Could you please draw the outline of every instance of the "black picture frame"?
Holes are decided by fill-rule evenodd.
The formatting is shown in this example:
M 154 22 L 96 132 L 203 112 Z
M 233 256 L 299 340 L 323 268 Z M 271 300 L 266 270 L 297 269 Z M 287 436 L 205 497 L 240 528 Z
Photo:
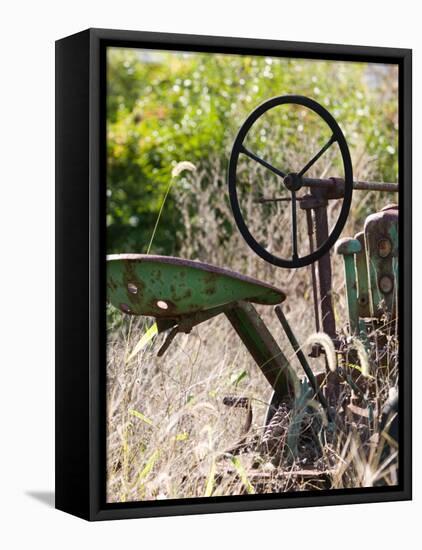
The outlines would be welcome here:
M 408 49 L 310 43 L 98 29 L 89 29 L 56 42 L 56 508 L 88 520 L 99 520 L 344 504 L 407 500 L 412 498 L 411 333 L 412 284 L 411 275 L 411 174 L 412 51 Z M 295 57 L 399 64 L 399 166 L 400 210 L 406 214 L 400 216 L 400 349 L 401 386 L 400 409 L 400 484 L 395 487 L 339 490 L 286 494 L 208 498 L 117 504 L 107 504 L 105 500 L 105 294 L 105 88 L 105 54 L 107 46 L 116 46 Z

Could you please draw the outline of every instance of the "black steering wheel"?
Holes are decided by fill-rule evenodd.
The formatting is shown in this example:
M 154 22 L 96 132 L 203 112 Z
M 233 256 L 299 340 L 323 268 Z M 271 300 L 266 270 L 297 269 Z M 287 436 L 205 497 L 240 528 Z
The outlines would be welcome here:
M 239 130 L 233 145 L 229 163 L 228 180 L 229 196 L 234 217 L 237 225 L 243 237 L 247 243 L 261 258 L 274 265 L 286 268 L 297 268 L 306 266 L 316 261 L 331 249 L 339 237 L 347 220 L 351 205 L 353 186 L 353 172 L 350 154 L 347 143 L 342 131 L 333 116 L 319 103 L 307 97 L 298 95 L 286 95 L 269 99 L 257 107 L 247 118 Z M 302 106 L 311 110 L 321 117 L 331 130 L 332 134 L 329 140 L 325 144 L 310 160 L 303 168 L 296 172 L 285 172 L 277 168 L 245 147 L 244 142 L 248 133 L 256 121 L 265 113 L 273 108 L 285 104 L 290 104 Z M 290 192 L 291 210 L 291 217 L 292 255 L 291 259 L 282 258 L 272 254 L 267 250 L 253 237 L 246 224 L 240 208 L 237 187 L 237 168 L 240 155 L 245 155 L 278 176 L 286 189 Z M 316 162 L 334 143 L 337 143 L 341 154 L 344 171 L 344 189 L 342 206 L 337 221 L 328 237 L 317 249 L 305 256 L 298 256 L 297 235 L 297 213 L 296 209 L 297 201 L 296 192 L 303 187 L 310 186 L 312 181 L 316 187 L 319 182 L 304 177 L 306 173 Z

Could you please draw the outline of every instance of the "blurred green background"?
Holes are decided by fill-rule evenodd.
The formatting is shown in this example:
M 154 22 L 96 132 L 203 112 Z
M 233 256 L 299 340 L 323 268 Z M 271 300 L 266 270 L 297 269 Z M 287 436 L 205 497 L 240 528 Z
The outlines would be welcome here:
M 109 48 L 107 58 L 107 139 L 108 157 L 107 180 L 107 252 L 146 252 L 153 227 L 176 164 L 182 161 L 191 161 L 202 174 L 201 187 L 213 186 L 215 194 L 226 193 L 226 171 L 231 148 L 236 133 L 246 117 L 258 104 L 274 96 L 286 94 L 302 94 L 317 100 L 330 111 L 342 127 L 350 148 L 356 178 L 362 175 L 376 181 L 397 182 L 398 160 L 397 149 L 398 127 L 397 67 L 385 65 L 292 59 Z M 174 196 L 178 187 L 173 187 L 166 202 L 153 245 L 153 253 L 177 254 L 184 229 Z M 222 239 L 228 239 L 234 229 L 232 220 L 222 212 Z M 185 193 L 189 204 L 184 205 L 194 220 L 198 198 Z M 179 189 L 189 187 L 189 174 L 182 174 L 176 178 Z M 288 133 L 289 120 L 280 120 L 280 131 L 291 137 L 294 147 L 294 132 Z M 370 211 L 371 203 L 366 201 L 366 208 Z

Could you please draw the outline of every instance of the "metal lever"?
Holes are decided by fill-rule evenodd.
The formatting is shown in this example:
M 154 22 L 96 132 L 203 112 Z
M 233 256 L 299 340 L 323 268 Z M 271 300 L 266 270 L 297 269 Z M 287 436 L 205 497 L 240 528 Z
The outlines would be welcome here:
M 314 391 L 316 396 L 325 410 L 330 420 L 330 413 L 327 402 L 321 390 L 301 348 L 282 310 L 281 306 L 275 306 L 275 312 L 296 355 Z
M 336 253 L 343 256 L 344 261 L 345 277 L 349 321 L 351 334 L 357 334 L 359 329 L 359 308 L 357 290 L 357 286 L 355 262 L 355 255 L 361 252 L 361 244 L 359 240 L 351 238 L 342 238 L 336 244 Z

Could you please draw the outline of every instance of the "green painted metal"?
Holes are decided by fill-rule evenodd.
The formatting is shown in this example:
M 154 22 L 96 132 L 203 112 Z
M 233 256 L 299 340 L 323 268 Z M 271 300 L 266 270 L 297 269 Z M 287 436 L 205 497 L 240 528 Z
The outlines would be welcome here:
M 364 318 L 368 318 L 371 316 L 370 305 L 369 283 L 368 280 L 368 269 L 365 245 L 364 231 L 361 231 L 354 236 L 361 244 L 361 251 L 355 255 L 356 270 L 357 274 L 358 298 L 358 303 L 359 317 Z
M 214 267 L 210 265 L 171 257 L 140 255 L 114 255 L 108 257 L 107 268 L 107 277 L 108 299 L 114 306 L 129 314 L 151 316 L 156 317 L 160 331 L 171 329 L 166 342 L 159 352 L 161 356 L 178 332 L 190 332 L 192 327 L 222 313 L 226 315 L 230 322 L 279 398 L 294 398 L 299 381 L 289 363 L 261 318 L 250 302 L 271 305 L 281 303 L 285 298 L 285 294 L 280 290 L 267 284 L 231 271 Z
M 359 240 L 351 238 L 343 238 L 338 241 L 336 245 L 336 250 L 337 254 L 342 255 L 344 262 L 345 280 L 348 311 L 350 334 L 356 334 L 359 332 L 359 306 L 358 301 L 357 278 L 355 264 L 355 255 L 361 252 L 361 245 Z
M 161 319 L 172 319 L 231 304 L 240 300 L 262 304 L 273 305 L 283 302 L 286 296 L 283 291 L 265 283 L 229 270 L 199 262 L 170 257 L 134 254 L 124 254 L 107 256 L 107 300 L 127 314 L 152 316 Z
M 391 205 L 378 212 L 367 217 L 364 227 L 364 231 L 357 234 L 354 239 L 348 238 L 339 240 L 336 245 L 336 252 L 343 256 L 344 261 L 346 290 L 350 331 L 353 334 L 358 334 L 363 341 L 367 340 L 364 318 L 379 318 L 386 312 L 392 320 L 396 317 L 397 309 L 398 267 L 398 209 L 396 205 Z
M 396 318 L 397 310 L 398 268 L 398 207 L 393 205 L 387 207 L 380 212 L 370 215 L 366 220 L 364 229 L 370 292 L 370 303 L 371 315 L 378 318 L 386 313 L 392 318 Z
M 293 399 L 299 390 L 299 380 L 296 374 L 290 365 L 286 357 L 252 304 L 244 302 L 240 302 L 237 307 L 230 309 L 225 313 L 230 322 L 252 356 L 262 372 L 280 400 L 287 399 Z
M 395 317 L 396 313 L 398 273 L 397 245 L 398 241 L 397 232 L 398 221 L 397 206 L 391 205 L 374 215 L 374 222 L 369 215 L 368 220 L 368 235 L 364 232 L 358 233 L 355 238 L 338 241 L 336 249 L 339 254 L 343 255 L 344 261 L 346 291 L 350 332 L 358 335 L 362 341 L 366 341 L 368 322 L 364 319 L 373 318 L 380 318 L 385 311 Z M 315 315 L 317 331 L 319 330 L 319 310 L 321 310 L 322 324 L 323 331 L 336 340 L 336 334 L 332 301 L 332 278 L 330 256 L 326 255 L 318 260 L 319 298 L 318 295 L 314 265 L 312 275 Z M 317 248 L 324 239 L 320 237 L 327 235 L 327 203 L 314 203 L 315 196 L 301 195 L 300 205 L 307 213 L 308 235 L 310 239 L 310 246 L 313 251 L 313 226 L 315 223 L 317 234 Z M 388 186 L 378 188 L 391 191 L 398 191 L 398 185 Z M 366 241 L 367 237 L 371 240 L 373 232 L 377 242 L 371 243 L 368 251 Z M 372 184 L 364 183 L 356 188 L 375 189 Z M 311 354 L 316 357 L 321 351 L 315 347 Z M 381 227 L 379 219 L 386 221 L 386 227 Z M 337 190 L 341 197 L 341 185 L 339 180 L 334 180 L 340 184 Z M 391 243 L 392 251 L 390 255 L 388 243 Z M 312 220 L 311 216 L 311 210 L 315 212 Z M 319 212 L 323 212 L 323 217 L 319 218 Z M 367 264 L 370 259 L 371 267 Z M 335 197 L 330 194 L 329 199 Z

